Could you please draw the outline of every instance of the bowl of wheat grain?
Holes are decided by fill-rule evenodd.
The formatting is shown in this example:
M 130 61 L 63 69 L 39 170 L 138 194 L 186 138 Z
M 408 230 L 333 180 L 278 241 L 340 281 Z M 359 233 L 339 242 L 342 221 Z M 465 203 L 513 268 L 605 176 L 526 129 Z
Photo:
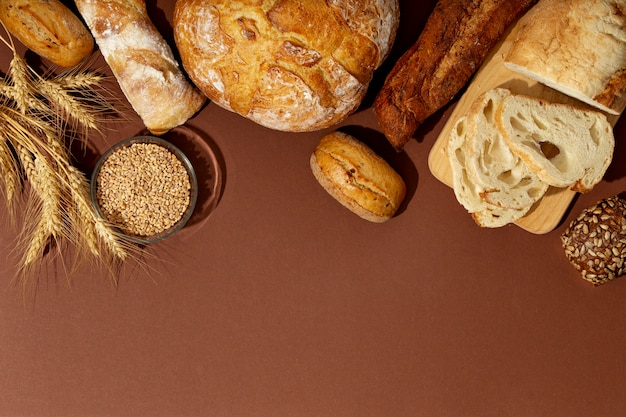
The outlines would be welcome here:
M 109 148 L 99 159 L 92 174 L 91 183 L 91 196 L 95 209 L 102 218 L 118 230 L 123 238 L 133 242 L 143 244 L 152 243 L 168 237 L 183 228 L 193 213 L 196 203 L 198 191 L 197 181 L 193 166 L 185 154 L 173 144 L 161 138 L 150 136 L 137 136 L 122 141 Z

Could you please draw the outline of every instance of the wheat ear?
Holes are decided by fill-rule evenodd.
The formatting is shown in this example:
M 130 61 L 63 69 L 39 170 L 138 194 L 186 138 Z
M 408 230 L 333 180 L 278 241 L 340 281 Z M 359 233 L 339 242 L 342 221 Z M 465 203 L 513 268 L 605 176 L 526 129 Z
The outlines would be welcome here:
M 18 154 L 26 175 L 36 196 L 40 203 L 40 213 L 30 241 L 21 262 L 23 267 L 27 267 L 40 258 L 45 248 L 50 241 L 59 239 L 64 232 L 62 215 L 60 209 L 60 188 L 54 173 L 54 168 L 50 167 L 43 155 L 34 155 L 23 146 L 18 145 Z
M 6 138 L 0 136 L 0 180 L 2 181 L 5 200 L 5 203 L 12 221 L 15 219 L 15 208 L 14 204 L 20 183 L 20 173 L 11 149 Z
M 115 234 L 109 226 L 105 224 L 103 220 L 97 216 L 91 203 L 89 191 L 89 185 L 83 174 L 76 167 L 68 166 L 67 171 L 68 178 L 72 191 L 72 196 L 76 209 L 77 223 L 82 226 L 83 234 L 85 242 L 95 255 L 100 253 L 97 242 L 102 242 L 110 253 L 115 257 L 121 260 L 126 260 L 128 253 L 127 249 L 123 243 Z

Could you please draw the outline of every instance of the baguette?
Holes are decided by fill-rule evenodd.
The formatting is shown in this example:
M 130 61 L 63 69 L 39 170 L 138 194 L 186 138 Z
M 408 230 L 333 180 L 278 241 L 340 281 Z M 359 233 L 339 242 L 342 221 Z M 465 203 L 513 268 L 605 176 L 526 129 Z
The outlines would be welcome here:
M 206 101 L 206 97 L 187 80 L 181 70 L 170 47 L 151 21 L 143 0 L 77 0 L 76 4 L 80 13 L 85 20 L 95 39 L 105 60 L 111 69 L 127 99 L 152 134 L 159 135 L 184 123 L 199 110 Z
M 40 56 L 59 66 L 70 67 L 77 65 L 93 52 L 94 40 L 89 31 L 76 15 L 58 0 L 0 0 L 0 20 L 7 30 L 28 48 Z
M 535 4 L 537 0 L 519 0 L 513 1 L 491 0 L 439 0 L 434 9 L 417 41 L 399 60 L 388 75 L 374 102 L 374 113 L 383 132 L 393 147 L 400 152 L 423 121 L 451 101 L 485 60 L 492 47 L 496 45 L 510 25 Z

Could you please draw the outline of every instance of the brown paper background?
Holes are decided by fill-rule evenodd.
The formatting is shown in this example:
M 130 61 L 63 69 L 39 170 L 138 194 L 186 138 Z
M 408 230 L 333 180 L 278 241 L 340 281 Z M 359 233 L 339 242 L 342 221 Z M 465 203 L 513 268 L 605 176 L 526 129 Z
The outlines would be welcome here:
M 389 150 L 370 109 L 371 99 L 340 126 L 364 140 L 388 160 L 406 180 L 410 192 L 399 215 L 385 224 L 373 224 L 362 220 L 331 199 L 313 179 L 307 160 L 324 132 L 292 134 L 269 130 L 210 104 L 187 124 L 215 148 L 223 169 L 223 191 L 217 207 L 172 238 L 148 247 L 142 261 L 130 262 L 119 272 L 119 286 L 113 286 L 106 271 L 84 267 L 68 278 L 62 262 L 49 263 L 39 275 L 35 292 L 24 293 L 12 283 L 16 255 L 13 251 L 15 233 L 3 216 L 0 306 L 0 416 L 160 416 L 279 417 L 360 416 L 525 417 L 530 416 L 615 417 L 626 410 L 626 278 L 595 288 L 581 279 L 565 258 L 558 235 L 582 209 L 625 188 L 624 147 L 626 128 L 618 122 L 616 156 L 605 180 L 588 194 L 577 197 L 559 227 L 546 235 L 533 235 L 513 225 L 492 231 L 478 228 L 457 202 L 451 189 L 435 179 L 428 170 L 427 155 L 455 102 L 424 123 L 402 154 Z M 416 38 L 434 3 L 402 1 L 402 22 L 395 50 L 372 84 L 372 95 L 392 63 Z M 96 156 L 117 141 L 141 131 L 143 126 L 135 120 L 120 123 L 104 140 L 94 139 L 90 151 Z M 174 2 L 150 1 L 149 11 L 166 38 L 171 39 L 170 19 Z M 3 72 L 11 55 L 1 46 Z

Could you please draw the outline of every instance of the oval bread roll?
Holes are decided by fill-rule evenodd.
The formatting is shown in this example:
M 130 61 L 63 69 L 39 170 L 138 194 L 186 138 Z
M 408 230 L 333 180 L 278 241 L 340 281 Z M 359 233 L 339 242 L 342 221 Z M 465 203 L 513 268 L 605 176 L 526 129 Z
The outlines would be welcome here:
M 313 174 L 322 187 L 341 204 L 362 218 L 371 222 L 382 223 L 393 217 L 404 199 L 406 192 L 406 187 L 402 178 L 386 161 L 357 139 L 343 132 L 335 131 L 323 137 L 310 158 L 310 164 Z
M 89 31 L 76 15 L 58 0 L 1 0 L 0 5 L 0 19 L 10 33 L 18 39 L 28 48 L 40 56 L 61 67 L 71 67 L 78 64 L 92 53 L 94 46 L 94 40 Z
M 319 130 L 339 122 L 357 109 L 365 94 L 374 72 L 387 56 L 393 43 L 399 22 L 399 0 L 277 0 L 255 1 L 207 0 L 177 0 L 174 16 L 174 35 L 183 65 L 192 80 L 214 103 L 272 129 L 297 132 Z

